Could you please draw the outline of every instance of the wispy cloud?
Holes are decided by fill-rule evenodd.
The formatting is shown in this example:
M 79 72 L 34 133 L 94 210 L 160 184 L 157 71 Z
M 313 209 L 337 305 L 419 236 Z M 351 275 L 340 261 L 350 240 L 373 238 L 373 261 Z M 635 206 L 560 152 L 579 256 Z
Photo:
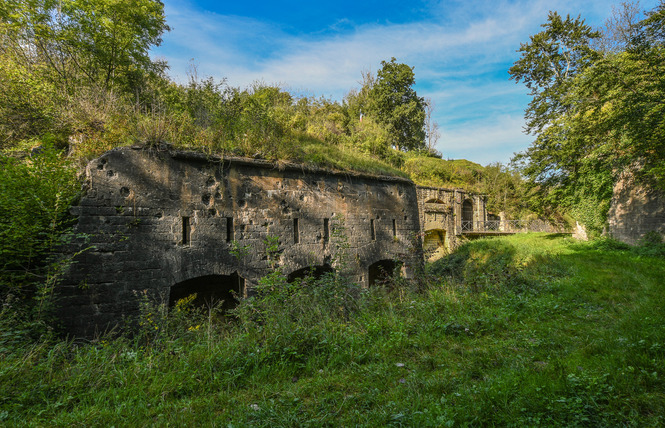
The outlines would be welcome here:
M 166 4 L 167 20 L 174 30 L 165 36 L 163 47 L 153 52 L 169 61 L 174 79 L 184 80 L 192 58 L 199 74 L 228 79 L 229 85 L 245 87 L 257 80 L 272 84 L 280 84 L 296 92 L 327 96 L 340 100 L 351 88 L 357 87 L 361 70 L 377 70 L 381 61 L 395 57 L 400 61 L 415 67 L 418 94 L 434 99 L 437 106 L 435 117 L 445 131 L 438 150 L 483 163 L 495 160 L 506 161 L 514 151 L 526 148 L 530 139 L 522 134 L 522 112 L 528 100 L 523 89 L 508 80 L 507 69 L 517 57 L 516 48 L 538 30 L 550 9 L 572 14 L 606 15 L 610 6 L 603 0 L 584 2 L 569 0 L 508 1 L 504 0 L 460 1 L 444 0 L 430 3 L 429 19 L 420 22 L 392 25 L 367 24 L 355 25 L 348 21 L 339 21 L 322 33 L 294 36 L 276 24 L 245 17 L 220 15 L 199 10 L 185 0 L 173 0 Z
M 477 120 L 471 120 L 461 125 L 455 125 L 442 129 L 439 149 L 444 157 L 454 159 L 465 158 L 484 165 L 494 162 L 508 163 L 513 154 L 525 150 L 532 138 L 522 133 L 523 121 L 521 114 L 511 115 L 500 114 Z M 471 152 L 475 156 L 467 156 Z

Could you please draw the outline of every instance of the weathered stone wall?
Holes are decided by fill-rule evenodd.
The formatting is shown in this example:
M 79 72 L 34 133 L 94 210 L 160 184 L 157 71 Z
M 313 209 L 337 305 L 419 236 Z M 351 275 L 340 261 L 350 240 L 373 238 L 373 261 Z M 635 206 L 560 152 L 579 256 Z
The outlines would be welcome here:
M 59 286 L 61 314 L 66 328 L 75 335 L 91 336 L 137 313 L 140 293 L 169 299 L 174 285 L 187 283 L 199 277 L 233 282 L 232 288 L 243 293 L 250 292 L 256 281 L 270 271 L 265 240 L 270 236 L 279 238 L 279 265 L 287 275 L 312 265 L 324 269 L 346 269 L 353 280 L 368 287 L 376 276 L 375 265 L 390 266 L 393 259 L 403 261 L 403 274 L 408 277 L 422 266 L 418 201 L 415 187 L 410 180 L 335 173 L 292 166 L 278 170 L 270 163 L 250 160 L 209 158 L 201 154 L 121 148 L 108 152 L 88 165 L 85 195 L 72 211 L 78 216 L 77 233 L 89 235 L 90 243 L 76 242 L 67 249 L 71 254 L 89 245 L 95 246 L 77 257 Z M 240 258 L 233 255 L 233 242 L 248 249 Z M 339 262 L 345 254 L 347 263 Z
M 608 216 L 609 235 L 614 238 L 630 244 L 636 244 L 645 233 L 653 231 L 665 234 L 665 193 L 635 182 L 632 175 L 624 172 L 614 187 L 613 195 Z

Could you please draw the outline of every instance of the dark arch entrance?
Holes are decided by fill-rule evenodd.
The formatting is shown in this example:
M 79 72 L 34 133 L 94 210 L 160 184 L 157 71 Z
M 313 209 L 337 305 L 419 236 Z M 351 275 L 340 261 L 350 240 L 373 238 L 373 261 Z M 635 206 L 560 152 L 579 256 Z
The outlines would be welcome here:
M 185 298 L 193 294 L 197 294 L 193 302 L 194 306 L 203 307 L 209 307 L 223 301 L 221 309 L 226 310 L 234 308 L 239 302 L 234 295 L 239 296 L 243 295 L 244 279 L 236 273 L 229 275 L 212 275 L 202 276 L 183 281 L 172 286 L 170 290 L 169 299 L 169 307 L 173 307 L 178 300 Z
M 378 261 L 369 266 L 368 273 L 368 286 L 380 285 L 385 283 L 389 279 L 391 278 L 395 270 L 399 265 L 393 260 L 389 260 L 387 259 Z
M 310 266 L 294 271 L 287 276 L 287 281 L 291 283 L 297 280 L 301 280 L 305 278 L 310 277 L 316 279 L 320 279 L 324 274 L 334 272 L 334 269 L 328 265 L 322 265 L 318 266 Z
M 465 199 L 462 205 L 462 230 L 473 230 L 473 204 L 471 200 Z

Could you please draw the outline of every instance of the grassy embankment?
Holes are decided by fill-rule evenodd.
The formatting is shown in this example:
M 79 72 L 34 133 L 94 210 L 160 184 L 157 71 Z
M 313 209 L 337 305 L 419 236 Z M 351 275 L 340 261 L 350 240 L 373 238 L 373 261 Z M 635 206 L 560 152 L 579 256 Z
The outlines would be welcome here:
M 6 346 L 0 352 L 0 423 L 15 426 L 138 426 L 148 424 L 182 426 L 366 426 L 401 425 L 408 426 L 511 425 L 654 426 L 664 424 L 665 406 L 665 260 L 660 246 L 660 256 L 649 256 L 645 249 L 630 249 L 607 240 L 584 244 L 559 236 L 537 234 L 473 241 L 456 253 L 429 266 L 419 292 L 400 283 L 394 292 L 376 289 L 353 300 L 347 296 L 355 291 L 334 277 L 298 287 L 286 287 L 277 273 L 264 281 L 260 298 L 242 303 L 235 322 L 221 326 L 187 314 L 184 305 L 166 320 L 158 308 L 145 307 L 141 334 L 133 339 L 103 340 L 77 347 L 69 341 Z

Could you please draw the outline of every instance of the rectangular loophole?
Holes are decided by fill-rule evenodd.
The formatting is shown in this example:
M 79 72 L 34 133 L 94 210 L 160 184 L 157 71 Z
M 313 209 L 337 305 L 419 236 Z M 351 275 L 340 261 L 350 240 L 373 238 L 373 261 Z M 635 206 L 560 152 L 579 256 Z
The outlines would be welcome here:
M 375 223 L 374 219 L 370 219 L 370 227 L 371 239 L 372 241 L 376 240 Z
M 227 217 L 226 220 L 226 242 L 230 242 L 234 240 L 234 231 L 233 218 L 231 217 Z
M 293 236 L 294 242 L 295 244 L 299 243 L 299 223 L 298 218 L 294 218 L 293 221 Z
M 329 226 L 329 220 L 328 218 L 324 218 L 323 223 L 323 230 L 324 228 L 323 238 L 324 242 L 328 242 L 330 237 Z
M 188 217 L 182 217 L 182 244 L 185 245 L 189 245 L 190 243 L 191 231 L 190 218 Z
M 394 218 L 392 221 L 392 227 L 393 237 L 396 237 L 396 221 Z

